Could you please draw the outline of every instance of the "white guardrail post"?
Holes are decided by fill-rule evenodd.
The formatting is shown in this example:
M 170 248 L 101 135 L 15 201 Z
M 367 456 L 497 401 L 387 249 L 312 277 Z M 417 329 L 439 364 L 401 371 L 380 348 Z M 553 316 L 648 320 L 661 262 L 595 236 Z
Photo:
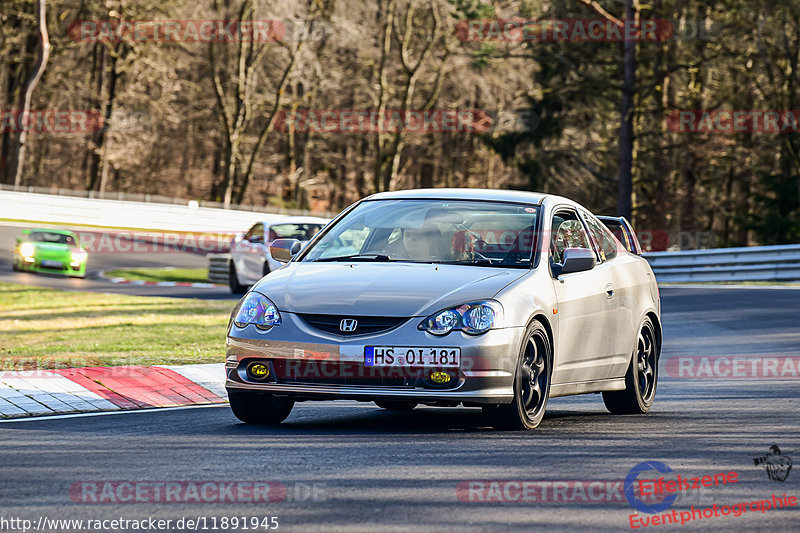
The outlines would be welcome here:
M 648 252 L 643 255 L 650 263 L 659 282 L 676 282 L 767 281 L 793 281 L 800 280 L 800 245 L 781 245 L 698 250 L 671 252 Z

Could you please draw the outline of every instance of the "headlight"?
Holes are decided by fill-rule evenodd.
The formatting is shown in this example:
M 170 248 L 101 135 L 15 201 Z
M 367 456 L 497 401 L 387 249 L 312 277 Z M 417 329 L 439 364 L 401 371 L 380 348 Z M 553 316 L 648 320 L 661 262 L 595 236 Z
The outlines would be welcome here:
M 87 257 L 87 252 L 82 250 L 74 250 L 76 251 L 72 251 L 71 256 L 73 262 L 77 262 L 79 263 L 84 261 Z
M 233 321 L 236 326 L 242 328 L 249 324 L 253 324 L 262 329 L 267 329 L 280 324 L 281 320 L 279 312 L 277 308 L 268 298 L 257 292 L 250 292 L 242 303 Z
M 478 335 L 499 326 L 502 319 L 502 307 L 499 302 L 491 300 L 464 304 L 457 307 L 440 311 L 428 317 L 419 324 L 418 329 L 437 335 L 444 335 L 453 330 L 459 329 L 467 334 Z
M 33 244 L 29 242 L 24 242 L 20 247 L 20 252 L 22 256 L 27 257 L 32 257 L 35 252 L 35 248 Z

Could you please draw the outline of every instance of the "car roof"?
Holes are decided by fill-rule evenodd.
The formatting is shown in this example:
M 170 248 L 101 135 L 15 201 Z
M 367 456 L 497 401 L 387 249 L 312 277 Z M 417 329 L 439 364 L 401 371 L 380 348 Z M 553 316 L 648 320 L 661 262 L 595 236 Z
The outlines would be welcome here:
M 283 224 L 327 224 L 330 220 L 328 219 L 317 217 L 290 216 L 285 218 L 260 221 L 260 223 L 268 227 Z
M 67 230 L 56 229 L 40 228 L 34 228 L 30 230 L 29 229 L 29 233 L 51 233 L 65 235 L 74 237 L 78 237 L 74 232 Z
M 378 193 L 365 198 L 365 200 L 410 199 L 440 199 L 463 200 L 480 200 L 513 202 L 539 205 L 549 195 L 536 192 L 512 190 L 465 188 L 430 188 L 428 189 L 415 189 Z

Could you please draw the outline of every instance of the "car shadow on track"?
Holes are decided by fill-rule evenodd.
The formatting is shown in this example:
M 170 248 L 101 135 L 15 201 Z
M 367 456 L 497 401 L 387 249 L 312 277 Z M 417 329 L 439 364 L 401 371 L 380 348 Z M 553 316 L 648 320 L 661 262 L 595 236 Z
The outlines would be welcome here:
M 291 415 L 285 422 L 278 426 L 260 426 L 237 423 L 219 428 L 221 432 L 242 435 L 266 434 L 319 435 L 421 434 L 443 434 L 456 432 L 471 433 L 508 433 L 508 431 L 500 431 L 491 426 L 491 420 L 484 415 L 480 409 L 472 408 L 418 408 L 409 412 L 392 412 L 373 407 L 361 407 L 356 413 L 354 408 L 348 409 L 352 414 L 338 414 L 332 417 L 323 412 L 315 413 L 310 409 L 304 409 L 299 413 Z M 545 431 L 555 423 L 560 426 L 562 421 L 585 419 L 597 421 L 603 419 L 608 420 L 611 415 L 605 412 L 587 412 L 555 410 L 547 413 L 538 431 Z

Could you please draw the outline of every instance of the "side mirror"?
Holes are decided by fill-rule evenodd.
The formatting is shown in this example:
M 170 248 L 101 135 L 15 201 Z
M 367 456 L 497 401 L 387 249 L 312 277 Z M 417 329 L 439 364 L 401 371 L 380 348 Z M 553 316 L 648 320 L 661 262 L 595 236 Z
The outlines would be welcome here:
M 18 245 L 22 243 L 22 239 L 18 237 L 17 239 L 16 237 L 16 244 Z
M 563 274 L 587 271 L 593 269 L 596 264 L 596 258 L 595 254 L 592 250 L 585 248 L 568 248 L 564 250 L 563 261 L 559 274 Z
M 300 241 L 296 239 L 275 239 L 270 246 L 270 255 L 277 261 L 283 263 L 287 263 L 300 251 L 302 246 Z

